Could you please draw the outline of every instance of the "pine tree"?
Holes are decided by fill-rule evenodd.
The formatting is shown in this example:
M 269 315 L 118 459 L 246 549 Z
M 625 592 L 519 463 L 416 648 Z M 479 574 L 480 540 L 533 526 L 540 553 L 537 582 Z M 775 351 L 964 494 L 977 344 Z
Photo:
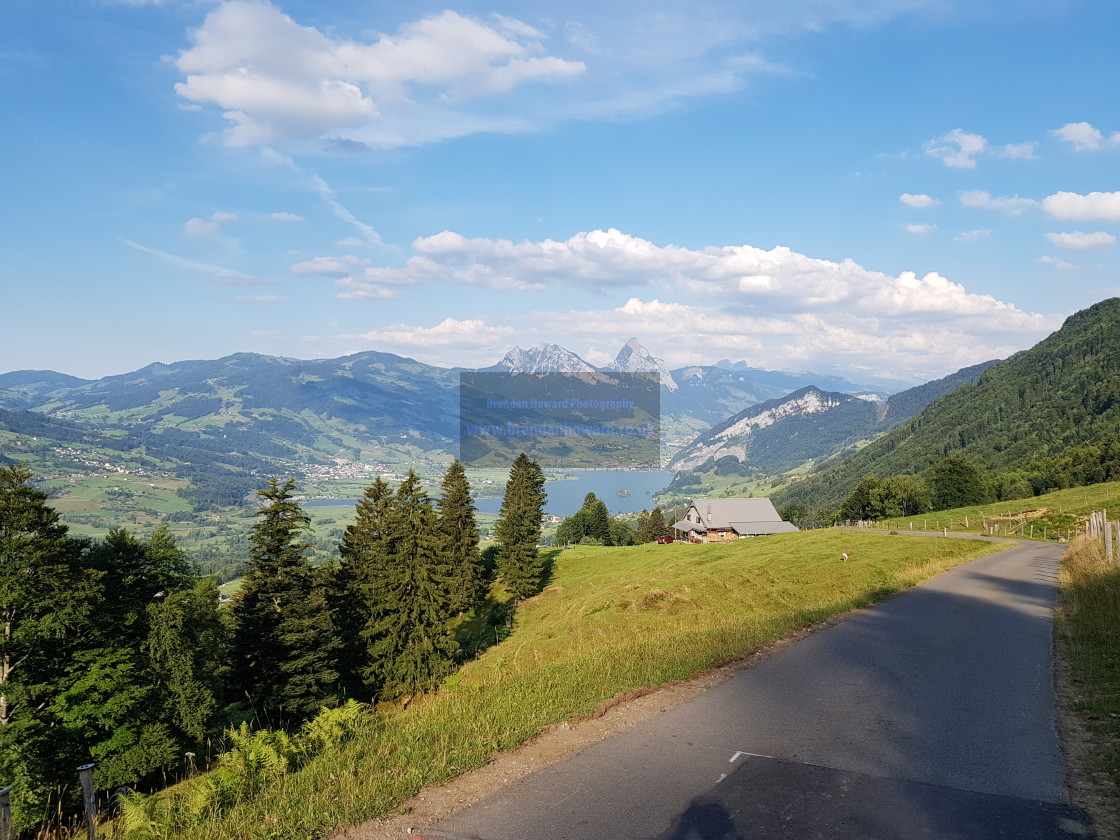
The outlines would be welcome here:
M 369 698 L 364 674 L 369 665 L 368 646 L 363 634 L 376 605 L 387 596 L 385 578 L 389 571 L 388 544 L 385 529 L 393 501 L 393 491 L 379 476 L 365 491 L 356 508 L 356 521 L 347 527 L 339 548 L 341 562 L 335 574 L 333 589 L 333 604 L 339 636 L 339 670 L 342 692 L 345 696 Z
M 444 555 L 446 545 L 435 510 L 412 470 L 398 488 L 384 526 L 388 561 L 382 597 L 376 599 L 365 633 L 369 648 L 368 680 L 378 697 L 389 699 L 431 689 L 452 670 L 456 644 L 447 625 L 454 612 L 453 573 Z
M 539 465 L 521 452 L 512 466 L 495 531 L 499 544 L 498 567 L 508 587 L 518 599 L 532 596 L 540 590 L 545 567 L 537 547 L 540 539 L 543 508 L 547 497 L 543 489 L 544 477 Z
M 655 507 L 649 518 L 649 525 L 650 541 L 654 541 L 659 537 L 669 534 L 669 529 L 664 517 L 664 515 L 660 507 Z
M 447 469 L 441 485 L 442 494 L 437 503 L 440 527 L 446 542 L 446 557 L 451 569 L 454 583 L 453 604 L 456 611 L 463 612 L 473 607 L 481 598 L 485 589 L 479 547 L 479 534 L 475 516 L 475 508 L 471 499 L 470 486 L 462 463 L 457 458 Z
M 296 723 L 333 701 L 338 674 L 336 669 L 337 639 L 331 620 L 324 576 L 312 569 L 305 555 L 310 546 L 303 537 L 310 529 L 310 519 L 290 496 L 295 482 L 273 479 L 257 494 L 268 501 L 250 535 L 251 553 L 243 588 L 234 606 L 235 628 L 235 676 L 249 701 L 274 725 Z

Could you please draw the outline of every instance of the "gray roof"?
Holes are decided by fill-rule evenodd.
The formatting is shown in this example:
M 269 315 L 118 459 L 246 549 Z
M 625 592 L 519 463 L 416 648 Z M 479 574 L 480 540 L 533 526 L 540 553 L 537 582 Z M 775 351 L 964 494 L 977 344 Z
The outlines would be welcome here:
M 705 531 L 711 529 L 732 530 L 741 535 L 756 535 L 788 532 L 798 530 L 795 526 L 781 519 L 769 498 L 758 498 L 694 499 L 685 515 L 695 509 L 701 522 L 690 522 L 686 518 L 674 523 L 672 527 L 681 531 Z

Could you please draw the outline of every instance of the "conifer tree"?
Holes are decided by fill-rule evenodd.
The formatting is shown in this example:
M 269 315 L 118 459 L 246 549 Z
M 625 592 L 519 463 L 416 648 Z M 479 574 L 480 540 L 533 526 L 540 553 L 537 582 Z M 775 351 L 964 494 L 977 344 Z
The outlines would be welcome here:
M 295 482 L 270 478 L 267 487 L 257 493 L 269 503 L 257 514 L 261 519 L 252 527 L 249 567 L 243 579 L 244 586 L 234 606 L 235 628 L 235 675 L 246 697 L 274 725 L 299 722 L 333 700 L 338 674 L 336 668 L 337 640 L 331 619 L 324 575 L 311 568 L 305 554 L 310 546 L 303 537 L 310 529 L 310 519 L 290 496 Z
M 648 525 L 650 536 L 650 541 L 654 541 L 659 537 L 669 534 L 669 528 L 664 518 L 664 515 L 660 507 L 655 507 L 650 516 Z
M 544 477 L 539 465 L 521 452 L 512 466 L 495 531 L 499 543 L 498 568 L 506 584 L 518 599 L 529 597 L 537 593 L 541 587 L 544 564 L 537 547 L 540 539 L 542 514 L 547 495 L 543 489 Z
M 435 510 L 412 470 L 397 490 L 384 525 L 388 562 L 381 595 L 372 603 L 372 613 L 365 632 L 370 660 L 367 677 L 377 696 L 388 699 L 431 689 L 452 670 L 456 645 L 447 623 L 454 612 L 452 571 L 444 555 L 446 545 Z
M 369 698 L 364 674 L 369 664 L 367 642 L 363 634 L 377 603 L 386 597 L 386 576 L 389 572 L 388 546 L 385 528 L 393 502 L 393 491 L 379 476 L 365 491 L 356 508 L 356 521 L 347 527 L 339 548 L 341 562 L 335 574 L 333 593 L 333 604 L 339 636 L 339 670 L 342 692 L 345 696 Z
M 475 516 L 475 508 L 470 496 L 470 486 L 462 463 L 456 458 L 447 469 L 441 485 L 442 495 L 436 504 L 439 514 L 439 523 L 446 542 L 446 558 L 450 568 L 453 582 L 452 601 L 454 609 L 459 612 L 467 611 L 481 599 L 485 588 L 479 548 L 479 534 Z
M 636 539 L 638 543 L 647 543 L 653 541 L 654 537 L 651 535 L 649 519 L 650 515 L 648 511 L 644 509 L 638 514 L 636 526 Z
M 57 512 L 45 504 L 48 495 L 30 485 L 31 472 L 21 465 L 0 466 L 0 780 L 15 787 L 12 793 L 13 819 L 17 828 L 30 827 L 43 813 L 52 790 L 72 769 L 73 745 L 58 742 L 58 729 L 45 711 L 65 689 L 73 654 L 82 647 L 102 598 L 97 573 L 83 567 L 83 552 L 89 541 L 70 537 Z

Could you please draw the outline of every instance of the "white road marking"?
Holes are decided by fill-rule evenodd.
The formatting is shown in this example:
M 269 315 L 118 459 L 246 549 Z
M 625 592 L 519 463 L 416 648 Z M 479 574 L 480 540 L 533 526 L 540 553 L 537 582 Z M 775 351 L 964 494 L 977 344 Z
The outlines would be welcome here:
M 771 759 L 774 757 L 772 756 L 752 753 L 748 752 L 738 751 L 730 758 L 729 763 L 733 763 L 742 756 L 746 756 L 759 757 Z

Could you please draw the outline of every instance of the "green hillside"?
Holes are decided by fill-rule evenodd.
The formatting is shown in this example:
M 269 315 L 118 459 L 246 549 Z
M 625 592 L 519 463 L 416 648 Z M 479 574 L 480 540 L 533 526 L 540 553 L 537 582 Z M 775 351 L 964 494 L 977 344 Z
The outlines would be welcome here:
M 935 458 L 963 454 L 992 473 L 1036 469 L 1035 491 L 1120 478 L 1120 298 L 1111 298 L 1069 317 L 1062 328 L 1034 347 L 986 369 L 975 383 L 967 383 L 938 399 L 908 421 L 854 455 L 817 472 L 774 498 L 777 503 L 791 501 L 817 508 L 836 508 L 863 477 L 921 473 Z
M 406 708 L 388 707 L 362 719 L 347 736 L 347 742 L 305 759 L 285 775 L 262 775 L 249 794 L 224 809 L 205 810 L 195 819 L 190 811 L 213 798 L 205 774 L 148 801 L 146 811 L 163 823 L 164 835 L 189 840 L 223 840 L 230 837 L 282 840 L 325 836 L 334 828 L 388 813 L 424 786 L 443 781 L 487 762 L 493 753 L 522 743 L 553 723 L 585 716 L 619 693 L 686 677 L 834 614 L 882 600 L 894 592 L 968 560 L 997 550 L 1000 546 L 972 540 L 911 538 L 833 530 L 774 536 L 720 545 L 648 545 L 623 548 L 578 548 L 551 552 L 556 565 L 553 580 L 542 594 L 519 604 L 512 634 L 448 680 L 440 692 Z M 851 562 L 839 563 L 841 551 L 851 554 Z M 162 808 L 179 802 L 172 817 Z

